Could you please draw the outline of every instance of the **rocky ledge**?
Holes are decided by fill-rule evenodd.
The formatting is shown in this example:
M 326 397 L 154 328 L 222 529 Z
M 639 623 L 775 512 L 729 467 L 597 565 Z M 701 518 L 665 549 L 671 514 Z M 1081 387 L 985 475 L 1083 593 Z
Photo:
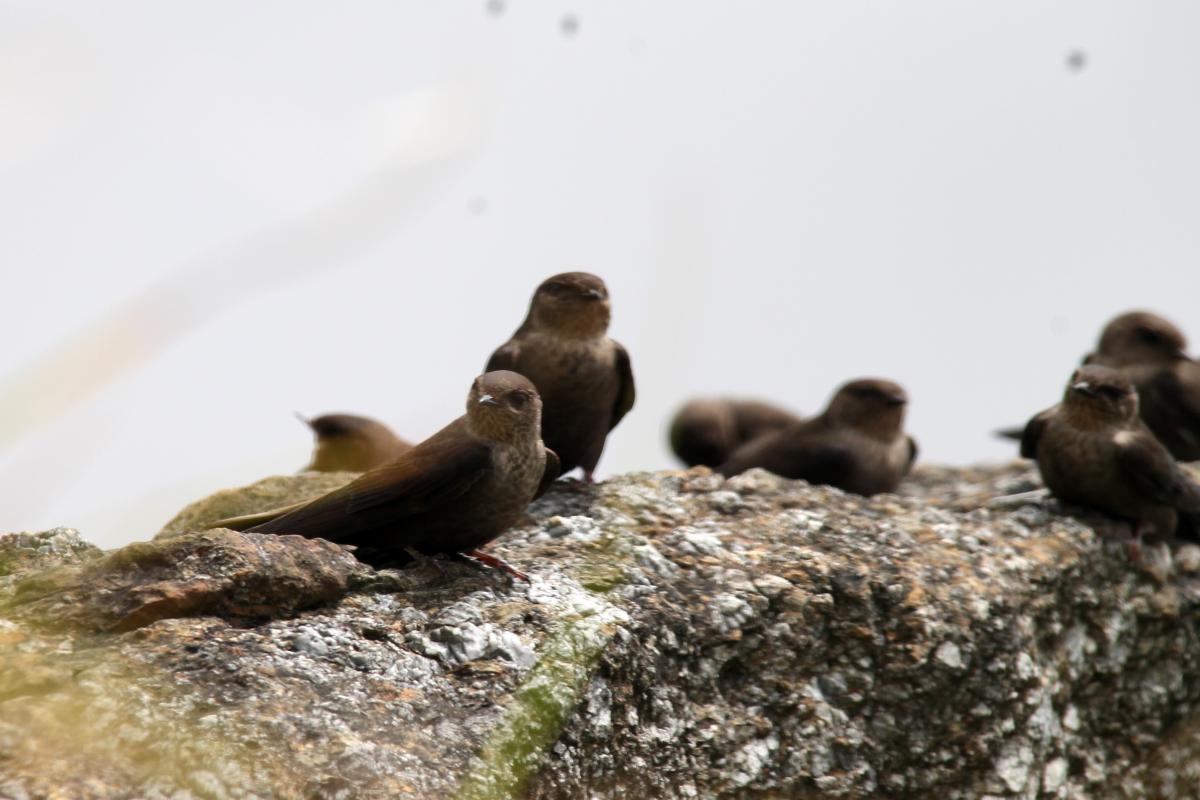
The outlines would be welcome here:
M 193 504 L 155 539 L 103 554 L 68 529 L 0 537 L 0 797 L 211 798 L 941 797 L 1108 798 L 1200 795 L 1200 641 L 1196 634 L 1200 547 L 1150 552 L 1139 569 L 1096 520 L 1077 519 L 1043 496 L 995 499 L 1037 487 L 1035 475 L 1017 465 L 973 470 L 922 469 L 898 494 L 866 499 L 753 471 L 727 481 L 704 471 L 629 474 L 595 486 L 560 482 L 494 550 L 532 576 L 528 585 L 456 560 L 375 572 L 325 541 L 200 529 L 211 519 L 316 494 L 342 479 L 308 475 L 278 478 Z

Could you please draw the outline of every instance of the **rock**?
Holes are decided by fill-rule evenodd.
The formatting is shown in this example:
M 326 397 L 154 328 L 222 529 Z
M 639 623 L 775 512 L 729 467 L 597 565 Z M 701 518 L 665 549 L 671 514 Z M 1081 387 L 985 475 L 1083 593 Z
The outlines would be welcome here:
M 289 614 L 340 598 L 347 591 L 352 577 L 369 572 L 346 550 L 327 541 L 216 529 L 131 545 L 87 561 L 34 572 L 9 584 L 0 598 L 6 617 L 50 628 L 72 627 L 88 631 L 131 631 L 160 620 L 187 616 L 214 615 L 250 621 Z M 9 552 L 8 541 L 0 540 L 0 553 Z
M 993 505 L 995 498 L 1036 490 L 1036 474 L 1014 467 L 918 470 L 898 494 L 864 498 L 752 471 L 725 482 L 707 470 L 629 474 L 595 486 L 563 481 L 531 508 L 531 521 L 491 546 L 531 576 L 529 585 L 453 561 L 374 573 L 329 543 L 210 530 L 134 545 L 102 556 L 65 531 L 0 540 L 0 795 L 92 797 L 552 798 L 571 797 L 1098 797 L 1191 796 L 1200 778 L 1200 642 L 1193 634 L 1200 584 L 1190 551 L 1158 581 L 1129 566 L 1123 550 L 1045 497 Z M 196 522 L 308 497 L 309 475 L 266 482 L 189 507 Z

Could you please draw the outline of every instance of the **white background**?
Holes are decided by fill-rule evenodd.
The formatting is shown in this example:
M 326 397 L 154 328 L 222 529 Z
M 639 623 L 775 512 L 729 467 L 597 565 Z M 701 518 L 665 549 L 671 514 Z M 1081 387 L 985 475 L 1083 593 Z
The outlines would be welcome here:
M 1131 307 L 1152 307 L 1200 338 L 1200 102 L 1200 5 L 1188 2 L 728 2 L 478 2 L 0 2 L 0 531 L 71 525 L 105 547 L 149 535 L 182 504 L 213 490 L 302 466 L 311 442 L 291 412 L 358 411 L 418 440 L 460 413 L 470 380 L 521 320 L 534 285 L 556 271 L 588 269 L 607 279 L 614 301 L 613 333 L 632 353 L 639 403 L 610 439 L 599 473 L 672 466 L 662 433 L 671 412 L 689 394 L 757 395 L 815 412 L 843 379 L 872 374 L 900 380 L 912 395 L 909 425 L 929 462 L 958 463 L 1009 458 L 1014 449 L 988 435 L 1050 404 L 1107 317 Z M 1074 50 L 1087 54 L 1082 70 L 1067 66 Z

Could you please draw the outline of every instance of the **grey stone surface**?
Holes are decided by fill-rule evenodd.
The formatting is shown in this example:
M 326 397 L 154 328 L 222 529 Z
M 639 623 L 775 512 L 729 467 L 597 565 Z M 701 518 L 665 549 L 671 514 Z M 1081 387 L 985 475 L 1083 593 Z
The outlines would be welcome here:
M 1156 553 L 1148 570 L 1131 566 L 1114 527 L 1094 518 L 1074 519 L 1045 496 L 995 503 L 995 498 L 1038 488 L 1035 473 L 1015 466 L 966 470 L 921 469 L 895 494 L 866 499 L 753 471 L 726 481 L 703 471 L 627 474 L 593 487 L 564 482 L 531 508 L 530 519 L 491 547 L 533 577 L 529 585 L 455 561 L 379 572 L 351 567 L 322 606 L 258 603 L 252 620 L 236 605 L 183 605 L 124 634 L 78 623 L 90 605 L 43 604 L 40 618 L 13 594 L 64 570 L 102 580 L 107 592 L 138 586 L 135 552 L 102 556 L 64 530 L 0 539 L 0 796 L 83 798 L 704 797 L 1122 798 L 1200 796 L 1199 641 L 1195 633 L 1200 585 L 1196 552 Z M 155 580 L 191 582 L 205 536 L 169 539 L 179 566 L 159 565 Z M 279 479 L 270 502 L 289 502 L 313 492 L 306 476 Z M 234 493 L 219 498 L 220 515 L 262 510 Z M 202 502 L 188 511 L 198 520 L 215 511 Z

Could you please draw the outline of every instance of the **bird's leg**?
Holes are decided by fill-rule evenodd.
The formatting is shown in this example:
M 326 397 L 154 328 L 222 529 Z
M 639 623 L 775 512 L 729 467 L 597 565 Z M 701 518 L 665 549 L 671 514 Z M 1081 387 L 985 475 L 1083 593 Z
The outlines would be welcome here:
M 590 485 L 594 485 L 596 481 L 592 472 L 584 469 L 583 473 L 583 477 L 584 483 Z
M 531 579 L 524 573 L 513 567 L 499 557 L 485 553 L 477 549 L 462 554 L 481 563 L 503 571 L 514 577 L 529 583 Z
M 1140 563 L 1142 559 L 1142 537 L 1150 527 L 1144 521 L 1137 521 L 1131 525 L 1131 537 L 1127 544 L 1127 550 L 1129 559 L 1136 563 Z

